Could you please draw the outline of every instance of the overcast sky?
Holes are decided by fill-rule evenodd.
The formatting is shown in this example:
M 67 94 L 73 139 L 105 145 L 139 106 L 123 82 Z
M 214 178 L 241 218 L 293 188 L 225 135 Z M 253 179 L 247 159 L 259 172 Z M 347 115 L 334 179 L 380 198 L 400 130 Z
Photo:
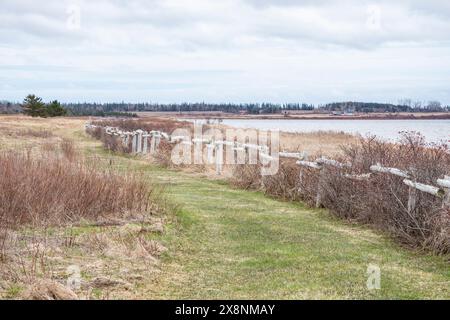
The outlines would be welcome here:
M 353 0 L 334 1 L 314 0 L 145 0 L 60 1 L 0 0 L 0 100 L 21 101 L 26 94 L 35 93 L 46 100 L 79 101 L 181 102 L 185 101 L 228 102 L 297 102 L 320 103 L 335 101 L 363 101 L 396 102 L 403 97 L 426 101 L 434 99 L 450 105 L 450 1 L 440 0 L 369 1 Z

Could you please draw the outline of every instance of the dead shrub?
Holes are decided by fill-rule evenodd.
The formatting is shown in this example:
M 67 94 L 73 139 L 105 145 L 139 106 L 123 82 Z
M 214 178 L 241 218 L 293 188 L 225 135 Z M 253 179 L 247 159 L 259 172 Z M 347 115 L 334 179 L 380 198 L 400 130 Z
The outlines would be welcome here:
M 239 165 L 233 166 L 231 182 L 236 187 L 248 190 L 259 190 L 261 187 L 261 166 L 258 164 L 243 164 Z
M 278 172 L 274 175 L 270 175 L 262 177 L 262 182 L 265 194 L 283 199 L 292 201 L 299 200 L 299 177 L 300 169 L 298 165 L 296 164 L 294 159 L 280 159 L 279 168 Z

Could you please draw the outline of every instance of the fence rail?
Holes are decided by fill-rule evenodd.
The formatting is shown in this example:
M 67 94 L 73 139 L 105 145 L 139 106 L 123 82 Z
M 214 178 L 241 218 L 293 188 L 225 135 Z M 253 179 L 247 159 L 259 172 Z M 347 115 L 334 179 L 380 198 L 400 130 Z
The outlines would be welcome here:
M 192 139 L 187 136 L 172 136 L 167 133 L 159 131 L 153 131 L 147 132 L 140 129 L 132 132 L 128 131 L 124 131 L 115 127 L 103 127 L 90 124 L 86 124 L 86 130 L 100 128 L 108 135 L 120 137 L 124 146 L 128 146 L 131 138 L 131 153 L 136 154 L 155 154 L 162 139 L 164 139 L 170 143 L 182 143 L 183 145 L 190 146 L 198 144 L 205 144 L 207 151 L 207 162 L 212 164 L 213 152 L 215 156 L 216 174 L 221 176 L 223 169 L 223 160 L 224 146 L 230 146 L 234 152 L 245 152 L 246 157 L 250 150 L 255 150 L 259 154 L 259 158 L 265 162 L 276 161 L 278 157 L 297 159 L 296 164 L 300 165 L 300 170 L 299 179 L 302 179 L 303 167 L 320 171 L 316 197 L 316 207 L 321 206 L 323 187 L 324 170 L 329 166 L 341 169 L 347 169 L 351 170 L 352 165 L 348 163 L 342 163 L 335 160 L 322 157 L 313 161 L 306 161 L 307 155 L 305 152 L 287 152 L 283 151 L 273 155 L 269 155 L 270 146 L 241 143 L 233 141 L 206 139 Z M 441 198 L 443 207 L 450 207 L 450 176 L 435 180 L 438 186 L 434 186 L 421 183 L 415 180 L 413 169 L 410 172 L 396 168 L 385 167 L 378 163 L 369 167 L 371 172 L 361 174 L 347 173 L 342 173 L 343 177 L 357 181 L 369 181 L 374 174 L 389 174 L 403 179 L 403 183 L 409 187 L 408 206 L 408 212 L 412 212 L 415 208 L 417 195 L 416 190 Z M 148 150 L 148 140 L 150 137 L 150 150 Z

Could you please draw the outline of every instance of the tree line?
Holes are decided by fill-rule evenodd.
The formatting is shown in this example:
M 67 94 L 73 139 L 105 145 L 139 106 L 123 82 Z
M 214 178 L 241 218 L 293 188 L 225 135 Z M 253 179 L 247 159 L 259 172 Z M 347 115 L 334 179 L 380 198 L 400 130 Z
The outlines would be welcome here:
M 302 103 L 286 103 L 282 104 L 268 103 L 248 103 L 244 104 L 228 103 L 174 103 L 170 104 L 152 103 L 127 103 L 123 102 L 115 103 L 91 103 L 87 102 L 77 103 L 68 103 L 62 104 L 56 100 L 49 103 L 43 103 L 41 98 L 34 95 L 28 95 L 21 104 L 0 101 L 0 113 L 15 113 L 22 112 L 31 116 L 37 117 L 72 116 L 96 116 L 103 117 L 110 116 L 137 117 L 136 112 L 190 112 L 188 111 L 207 112 L 243 113 L 250 114 L 267 114 L 288 113 L 291 111 L 311 111 L 315 110 L 321 112 L 357 112 L 361 113 L 382 112 L 388 112 L 392 113 L 401 112 L 443 112 L 450 111 L 450 106 L 443 106 L 439 101 L 421 102 L 414 102 L 410 99 L 406 99 L 400 100 L 398 104 L 358 102 L 335 102 L 316 106 L 312 104 Z

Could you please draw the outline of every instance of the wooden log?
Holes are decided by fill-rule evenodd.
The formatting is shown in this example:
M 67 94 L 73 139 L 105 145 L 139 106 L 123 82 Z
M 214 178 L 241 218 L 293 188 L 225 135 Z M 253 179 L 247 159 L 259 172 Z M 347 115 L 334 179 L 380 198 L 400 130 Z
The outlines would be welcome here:
M 321 157 L 315 161 L 316 163 L 321 164 L 328 165 L 340 168 L 348 167 L 352 167 L 351 166 L 350 164 L 344 164 L 339 162 L 335 160 L 329 159 L 325 157 Z
M 368 174 L 344 174 L 344 177 L 355 180 L 360 181 L 364 181 L 369 180 L 372 174 L 370 173 L 366 173 Z
M 265 153 L 261 152 L 260 151 L 259 155 L 261 159 L 267 161 L 267 162 L 274 161 L 275 159 L 275 158 Z
M 171 136 L 170 138 L 170 142 L 175 143 L 179 141 L 189 140 L 189 137 L 185 136 Z
M 441 198 L 445 195 L 445 191 L 442 189 L 437 187 L 424 184 L 412 181 L 408 179 L 404 179 L 403 181 L 406 185 L 410 187 L 421 191 Z
M 306 161 L 300 160 L 301 161 L 297 161 L 296 164 L 303 166 L 311 167 L 312 168 L 316 169 L 320 169 L 323 167 L 319 164 L 318 164 L 315 162 Z
M 445 176 L 445 178 L 443 179 L 437 179 L 437 183 L 440 187 L 450 189 L 450 176 Z
M 266 150 L 267 146 L 263 146 L 251 144 L 240 144 L 238 145 L 247 149 L 250 149 L 262 151 Z
M 410 178 L 410 176 L 408 172 L 395 168 L 384 167 L 379 164 L 375 165 L 372 165 L 370 168 L 371 171 L 376 172 L 393 174 L 394 175 L 405 178 Z
M 166 133 L 164 132 L 159 133 L 161 134 L 161 137 L 167 140 L 170 140 L 170 136 Z
M 279 152 L 279 157 L 290 158 L 298 159 L 300 160 L 304 160 L 305 158 L 305 153 L 301 152 L 296 153 L 288 152 Z

